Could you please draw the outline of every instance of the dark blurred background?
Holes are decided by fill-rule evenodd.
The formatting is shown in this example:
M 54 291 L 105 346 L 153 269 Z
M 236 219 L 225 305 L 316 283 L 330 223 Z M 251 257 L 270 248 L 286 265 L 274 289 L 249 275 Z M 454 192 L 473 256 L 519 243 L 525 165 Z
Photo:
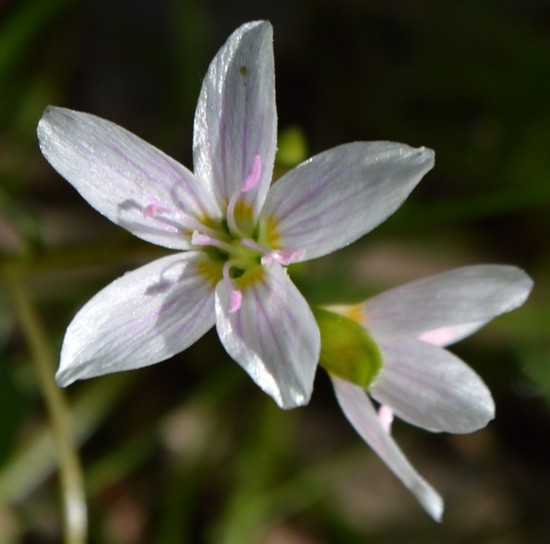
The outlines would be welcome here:
M 356 301 L 382 289 L 457 266 L 480 263 L 514 264 L 527 270 L 536 283 L 528 303 L 452 349 L 485 378 L 497 401 L 497 419 L 481 432 L 466 436 L 434 435 L 396 422 L 395 435 L 414 465 L 446 498 L 444 524 L 436 525 L 354 432 L 340 413 L 325 375 L 320 370 L 310 406 L 289 412 L 280 412 L 224 353 L 213 333 L 170 361 L 149 368 L 78 383 L 67 389 L 84 465 L 90 509 L 90 543 L 264 543 L 268 544 L 383 543 L 541 543 L 550 541 L 549 505 L 550 293 L 550 83 L 549 4 L 542 0 L 356 0 L 328 1 L 98 0 L 0 0 L 0 249 L 3 262 L 19 265 L 42 320 L 56 360 L 65 326 L 80 306 L 113 278 L 162 254 L 161 250 L 131 237 L 93 211 L 41 156 L 34 132 L 45 105 L 52 104 L 92 113 L 121 124 L 190 167 L 194 107 L 208 63 L 232 31 L 245 21 L 268 18 L 273 24 L 280 139 L 277 173 L 320 151 L 352 140 L 393 140 L 436 150 L 436 165 L 395 215 L 359 242 L 332 256 L 294 267 L 290 272 L 308 299 L 314 303 Z M 0 293 L 0 542 L 47 543 L 61 541 L 55 458 L 47 438 L 45 410 L 24 337 L 17 322 L 7 285 L 1 282 Z

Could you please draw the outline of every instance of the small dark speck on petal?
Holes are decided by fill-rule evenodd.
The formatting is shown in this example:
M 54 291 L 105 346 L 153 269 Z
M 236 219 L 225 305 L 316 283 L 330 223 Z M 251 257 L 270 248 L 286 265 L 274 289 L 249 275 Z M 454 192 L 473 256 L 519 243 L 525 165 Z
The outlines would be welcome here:
M 239 72 L 242 76 L 246 76 L 248 73 L 248 69 L 245 65 L 239 67 Z

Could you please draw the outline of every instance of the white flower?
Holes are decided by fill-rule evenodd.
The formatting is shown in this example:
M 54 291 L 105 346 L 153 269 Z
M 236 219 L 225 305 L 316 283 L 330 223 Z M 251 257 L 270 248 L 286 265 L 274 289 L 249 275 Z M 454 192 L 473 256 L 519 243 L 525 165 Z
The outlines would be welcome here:
M 443 501 L 437 493 L 412 467 L 390 435 L 391 422 L 394 414 L 412 424 L 433 432 L 469 433 L 485 427 L 494 416 L 494 404 L 491 394 L 479 376 L 461 360 L 443 348 L 471 334 L 497 315 L 513 310 L 525 301 L 532 287 L 532 281 L 524 272 L 512 266 L 482 265 L 461 268 L 414 282 L 385 292 L 356 306 L 334 308 L 339 312 L 362 323 L 380 347 L 383 363 L 381 371 L 367 392 L 380 404 L 378 415 L 363 388 L 331 374 L 337 398 L 344 413 L 355 429 L 413 494 L 434 519 L 440 520 L 443 510 Z
M 267 22 L 252 22 L 239 27 L 216 55 L 203 82 L 194 122 L 194 173 L 124 129 L 92 115 L 53 107 L 47 108 L 37 128 L 41 149 L 48 161 L 100 213 L 144 240 L 181 251 L 126 274 L 101 291 L 82 308 L 66 331 L 57 378 L 63 387 L 78 379 L 146 366 L 166 359 L 190 346 L 215 324 L 224 348 L 281 407 L 288 408 L 308 402 L 320 349 L 319 330 L 308 304 L 288 277 L 285 265 L 325 255 L 358 239 L 393 213 L 433 164 L 433 151 L 390 142 L 350 143 L 319 154 L 287 173 L 270 188 L 276 145 L 276 118 L 272 26 Z

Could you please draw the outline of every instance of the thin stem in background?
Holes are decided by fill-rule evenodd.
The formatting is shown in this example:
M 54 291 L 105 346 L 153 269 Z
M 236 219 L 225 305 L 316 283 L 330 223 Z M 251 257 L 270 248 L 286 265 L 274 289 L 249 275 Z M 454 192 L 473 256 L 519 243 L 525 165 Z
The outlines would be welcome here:
M 64 396 L 54 381 L 54 363 L 51 357 L 46 336 L 30 296 L 22 278 L 22 272 L 12 265 L 4 269 L 7 284 L 12 293 L 21 325 L 29 345 L 39 382 L 47 407 L 55 446 L 59 456 L 60 474 L 60 482 L 62 494 L 65 544 L 85 544 L 87 531 L 87 511 L 82 473 L 80 463 L 71 429 L 69 414 Z

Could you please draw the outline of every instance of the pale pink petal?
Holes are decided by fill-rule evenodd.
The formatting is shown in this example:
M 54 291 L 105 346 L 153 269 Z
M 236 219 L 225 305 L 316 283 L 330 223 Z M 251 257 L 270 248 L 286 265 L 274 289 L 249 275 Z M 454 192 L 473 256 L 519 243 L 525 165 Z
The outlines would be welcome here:
M 67 329 L 62 349 L 60 366 L 56 376 L 58 384 L 65 387 L 74 381 L 119 371 L 143 367 L 162 361 L 187 348 L 210 329 L 215 321 L 213 288 L 199 273 L 198 266 L 203 256 L 195 252 L 187 252 L 164 257 L 126 274 L 113 282 L 92 298 L 78 313 Z
M 38 135 L 42 152 L 51 165 L 97 210 L 115 223 L 125 228 L 135 235 L 150 242 L 173 249 L 186 249 L 190 247 L 188 232 L 193 231 L 189 219 L 202 218 L 205 214 L 215 218 L 220 215 L 207 186 L 199 182 L 191 172 L 156 148 L 115 124 L 92 115 L 51 106 L 46 109 L 38 126 Z
M 391 432 L 391 428 L 394 418 L 394 413 L 392 409 L 388 406 L 384 405 L 380 405 L 377 414 L 381 425 L 386 432 L 389 433 Z
M 195 172 L 198 177 L 208 183 L 222 208 L 227 205 L 232 195 L 242 187 L 247 190 L 253 184 L 254 189 L 242 194 L 241 198 L 250 203 L 257 215 L 264 200 L 271 181 L 276 144 L 276 116 L 272 27 L 267 21 L 245 23 L 233 33 L 214 58 L 204 79 L 196 111 L 193 148 Z
M 532 280 L 521 270 L 512 266 L 490 265 L 479 265 L 461 268 L 423 279 L 389 290 L 367 301 L 364 306 L 362 314 L 364 318 L 363 324 L 380 340 L 407 337 L 420 337 L 425 333 L 439 329 L 440 338 L 436 340 L 434 332 L 431 337 L 444 346 L 457 340 L 467 332 L 472 332 L 494 317 L 517 308 L 525 301 L 533 285 Z M 457 326 L 462 328 L 448 330 Z
M 317 324 L 307 303 L 289 278 L 285 270 L 279 264 L 264 268 L 264 277 L 252 286 L 243 290 L 241 304 L 237 311 L 233 311 L 231 296 L 234 288 L 225 281 L 221 281 L 216 290 L 216 309 L 218 334 L 229 355 L 238 362 L 261 388 L 275 399 L 281 408 L 290 408 L 308 403 L 312 390 L 314 377 L 320 350 L 320 335 Z
M 485 427 L 490 420 L 494 418 L 494 403 L 490 392 L 479 376 L 459 358 L 445 350 L 414 339 L 402 339 L 398 341 L 387 341 L 380 344 L 384 363 L 380 375 L 370 390 L 372 396 L 382 404 L 389 406 L 398 417 L 410 423 L 434 432 L 469 433 Z
M 454 326 L 444 327 L 424 332 L 418 338 L 418 339 L 436 346 L 444 347 L 453 344 L 474 333 L 485 325 L 486 321 L 479 321 L 479 322 L 463 324 Z
M 382 426 L 372 405 L 366 394 L 360 387 L 335 377 L 331 376 L 338 401 L 346 417 L 357 432 L 403 483 L 414 495 L 426 511 L 437 521 L 441 521 L 443 510 L 443 502 L 440 496 L 414 469 L 388 432 Z
M 434 161 L 433 151 L 423 148 L 415 149 L 403 144 L 387 142 L 358 142 L 340 146 L 320 154 L 303 163 L 289 172 L 274 184 L 268 194 L 262 216 L 275 225 L 280 247 L 303 251 L 301 261 L 324 255 L 351 243 L 380 224 L 400 206 L 426 172 L 432 168 Z

